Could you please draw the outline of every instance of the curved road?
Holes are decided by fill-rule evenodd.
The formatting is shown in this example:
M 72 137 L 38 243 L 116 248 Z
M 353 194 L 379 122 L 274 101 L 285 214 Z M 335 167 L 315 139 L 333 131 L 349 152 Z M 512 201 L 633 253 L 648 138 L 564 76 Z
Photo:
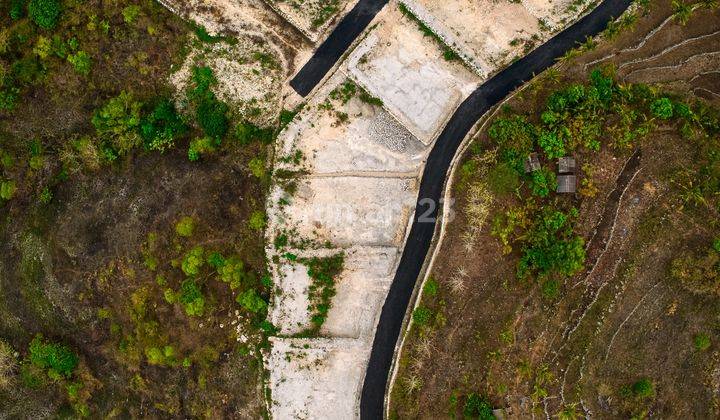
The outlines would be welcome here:
M 430 154 L 422 177 L 414 220 L 392 284 L 382 310 L 375 336 L 361 396 L 360 409 L 362 419 L 382 419 L 384 414 L 384 400 L 387 382 L 395 348 L 401 331 L 403 320 L 417 280 L 433 239 L 436 222 L 418 222 L 419 215 L 427 216 L 428 205 L 420 204 L 428 202 L 438 203 L 442 193 L 447 172 L 460 144 L 479 118 L 516 88 L 554 64 L 555 60 L 580 43 L 588 36 L 594 36 L 603 30 L 609 21 L 623 13 L 633 0 L 605 0 L 590 13 L 523 58 L 517 61 L 484 83 L 460 105 L 436 141 Z M 344 18 L 289 84 L 302 96 L 309 94 L 331 69 L 382 8 L 387 4 L 389 0 L 360 0 L 348 15 Z M 436 205 L 428 215 L 430 220 L 436 220 L 438 213 Z
M 434 204 L 439 202 L 449 167 L 461 142 L 480 117 L 517 87 L 554 64 L 555 60 L 589 36 L 595 35 L 602 31 L 611 19 L 620 15 L 631 4 L 632 0 L 605 0 L 589 14 L 483 84 L 460 105 L 438 138 L 430 154 L 423 174 L 415 216 L 396 274 L 383 307 L 375 337 L 362 391 L 360 405 L 361 419 L 382 419 L 384 412 L 384 400 L 387 382 L 395 347 L 402 327 L 403 320 L 417 280 L 434 235 L 435 223 L 418 223 L 418 216 L 423 214 L 428 206 L 419 204 L 431 199 Z M 431 221 L 437 218 L 437 207 L 430 214 Z

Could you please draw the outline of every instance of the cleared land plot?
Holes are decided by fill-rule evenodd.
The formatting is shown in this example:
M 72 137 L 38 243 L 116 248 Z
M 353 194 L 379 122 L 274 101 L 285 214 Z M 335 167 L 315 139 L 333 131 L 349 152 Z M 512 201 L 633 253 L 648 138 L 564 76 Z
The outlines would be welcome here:
M 349 4 L 354 2 L 354 0 L 264 0 L 279 12 L 288 22 L 294 26 L 314 42 L 319 40 L 323 33 L 332 25 L 342 12 Z
M 426 144 L 430 144 L 451 114 L 465 97 L 477 86 L 477 77 L 460 63 L 442 60 L 442 52 L 438 45 L 423 36 L 414 23 L 404 17 L 398 10 L 388 8 L 384 24 L 372 32 L 358 47 L 349 58 L 349 70 L 352 77 L 371 94 L 381 99 L 389 111 L 421 141 Z

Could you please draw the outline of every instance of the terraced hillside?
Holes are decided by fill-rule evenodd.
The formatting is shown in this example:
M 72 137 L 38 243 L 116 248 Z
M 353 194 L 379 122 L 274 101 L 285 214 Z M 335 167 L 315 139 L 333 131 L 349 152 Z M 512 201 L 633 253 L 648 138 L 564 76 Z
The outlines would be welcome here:
M 590 415 L 605 418 L 652 415 L 667 418 L 717 416 L 720 383 L 718 377 L 720 234 L 718 223 L 720 167 L 718 55 L 720 16 L 714 4 L 687 5 L 659 1 L 621 17 L 598 41 L 590 40 L 516 94 L 487 118 L 456 166 L 449 195 L 455 200 L 455 218 L 447 222 L 401 352 L 391 394 L 390 417 L 399 418 L 487 415 L 492 407 L 512 416 L 544 415 L 568 418 Z M 577 194 L 556 193 L 559 156 L 576 158 Z M 538 152 L 540 169 L 526 174 L 523 163 L 531 151 Z

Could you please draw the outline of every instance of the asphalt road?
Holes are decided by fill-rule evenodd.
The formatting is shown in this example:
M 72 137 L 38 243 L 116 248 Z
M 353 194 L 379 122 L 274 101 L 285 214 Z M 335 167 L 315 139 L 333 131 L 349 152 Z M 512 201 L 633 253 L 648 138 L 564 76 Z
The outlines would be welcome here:
M 303 97 L 307 96 L 332 68 L 354 41 L 365 29 L 379 11 L 387 4 L 389 0 L 360 0 L 342 20 L 328 37 L 318 48 L 312 57 L 301 69 L 290 82 L 291 87 Z
M 516 88 L 553 64 L 557 58 L 562 56 L 588 36 L 596 35 L 605 28 L 609 20 L 620 15 L 631 4 L 631 0 L 605 0 L 589 14 L 483 84 L 460 105 L 438 138 L 428 158 L 421 183 L 415 217 L 394 279 L 383 307 L 375 337 L 361 395 L 360 408 L 361 419 L 383 419 L 385 391 L 395 347 L 402 327 L 402 323 L 417 279 L 433 239 L 435 222 L 418 223 L 418 217 L 428 210 L 427 198 L 438 204 L 450 164 L 461 142 L 479 118 Z M 433 221 L 437 215 L 437 205 L 428 213 Z

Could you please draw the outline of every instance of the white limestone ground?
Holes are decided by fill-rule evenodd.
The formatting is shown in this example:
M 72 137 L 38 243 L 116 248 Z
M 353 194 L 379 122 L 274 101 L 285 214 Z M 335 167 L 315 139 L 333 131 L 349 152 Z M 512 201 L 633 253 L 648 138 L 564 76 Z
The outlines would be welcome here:
M 517 2 L 505 0 L 401 0 L 410 10 L 436 33 L 472 67 L 485 79 L 509 63 L 516 57 L 522 56 L 533 46 L 538 46 L 557 32 L 579 17 L 593 1 L 589 0 L 581 0 L 575 5 L 576 0 L 521 0 Z
M 267 4 L 273 8 L 291 24 L 299 30 L 313 42 L 319 41 L 323 36 L 337 21 L 355 2 L 354 0 L 265 0 Z
M 433 40 L 426 37 L 419 31 L 415 23 L 403 17 L 396 5 L 390 4 L 387 10 L 384 23 L 366 38 L 350 56 L 348 60 L 349 71 L 353 78 L 371 94 L 382 98 L 386 108 L 421 141 L 426 144 L 431 143 L 457 107 L 478 85 L 479 78 L 458 62 L 453 62 L 442 59 L 442 53 Z

